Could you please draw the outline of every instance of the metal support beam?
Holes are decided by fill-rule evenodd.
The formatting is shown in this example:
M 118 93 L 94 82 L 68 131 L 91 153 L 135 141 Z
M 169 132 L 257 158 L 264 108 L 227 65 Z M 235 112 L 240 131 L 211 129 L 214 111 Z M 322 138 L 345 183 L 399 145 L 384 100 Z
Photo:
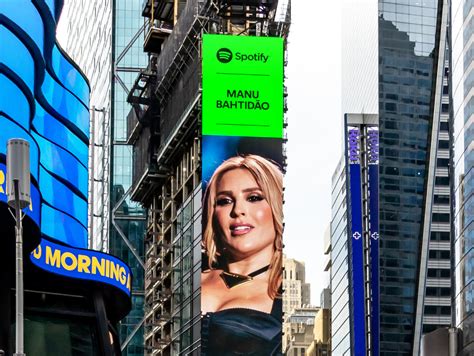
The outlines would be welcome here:
M 142 318 L 142 319 L 136 326 L 132 331 L 127 337 L 121 345 L 121 351 L 123 351 L 128 345 L 132 339 L 141 327 L 143 324 L 145 320 L 145 317 Z
M 142 26 L 132 38 L 125 48 L 123 50 L 116 59 L 115 61 L 115 65 L 117 65 L 124 57 L 133 45 L 143 32 L 145 28 L 145 22 Z
M 136 249 L 130 242 L 116 222 L 114 217 L 112 217 L 112 223 L 116 230 L 132 253 L 136 258 L 139 263 L 144 270 L 145 270 L 145 265 L 143 261 L 139 255 Z

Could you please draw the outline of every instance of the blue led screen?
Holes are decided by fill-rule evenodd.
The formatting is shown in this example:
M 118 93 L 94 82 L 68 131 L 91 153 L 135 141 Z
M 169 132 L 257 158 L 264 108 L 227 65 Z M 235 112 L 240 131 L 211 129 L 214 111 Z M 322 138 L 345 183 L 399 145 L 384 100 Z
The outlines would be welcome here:
M 54 63 L 53 67 L 56 75 L 63 85 L 80 100 L 84 105 L 88 106 L 89 94 L 89 86 L 84 78 L 76 69 L 62 54 L 56 45 L 55 45 L 52 52 L 52 63 Z
M 32 123 L 35 130 L 38 134 L 51 141 L 65 150 L 78 159 L 82 165 L 87 166 L 88 164 L 88 145 L 81 140 L 69 129 L 56 118 L 47 112 L 36 102 L 36 112 Z
M 2 62 L 18 76 L 27 86 L 30 92 L 34 92 L 34 63 L 33 58 L 28 50 L 18 37 L 11 33 L 8 29 L 3 26 L 0 26 L 0 51 L 2 54 Z M 11 51 L 10 48 L 15 48 L 15 52 Z
M 23 138 L 30 142 L 30 164 L 32 183 L 32 205 L 24 210 L 26 214 L 39 228 L 43 237 L 56 240 L 74 247 L 87 248 L 87 227 L 88 209 L 87 200 L 88 188 L 89 90 L 87 79 L 56 43 L 55 36 L 57 18 L 63 1 L 47 0 L 2 1 L 0 8 L 0 108 L 0 192 L 2 192 L 6 168 L 6 143 L 11 138 Z M 0 204 L 6 204 L 6 194 L 0 194 Z
M 2 91 L 2 95 L 0 95 L 0 113 L 5 115 L 13 119 L 17 125 L 28 131 L 30 128 L 30 106 L 27 98 L 23 92 L 7 77 L 0 72 L 0 87 Z M 0 51 L 0 57 L 3 54 Z M 4 95 L 3 93 L 8 94 L 9 95 Z M 0 58 L 0 64 L 1 62 L 1 57 Z
M 19 0 L 13 1 L 2 1 L 0 9 L 0 23 L 8 23 L 10 29 L 13 25 L 28 37 L 24 41 L 32 41 L 36 47 L 36 49 L 40 51 L 41 58 L 37 59 L 43 61 L 43 55 L 45 31 L 43 24 L 43 20 L 37 9 L 33 4 L 34 1 Z M 3 56 L 5 53 L 2 53 L 2 58 Z
M 18 121 L 14 121 L 0 113 L 0 126 L 1 130 L 0 139 L 0 147 L 4 150 L 0 150 L 0 154 L 2 153 L 6 154 L 6 147 L 8 139 L 12 137 L 24 139 L 30 142 L 30 173 L 33 178 L 38 182 L 39 168 L 39 150 L 38 146 L 32 137 L 28 130 L 26 130 L 18 124 Z M 1 80 L 0 82 L 0 88 L 1 86 Z

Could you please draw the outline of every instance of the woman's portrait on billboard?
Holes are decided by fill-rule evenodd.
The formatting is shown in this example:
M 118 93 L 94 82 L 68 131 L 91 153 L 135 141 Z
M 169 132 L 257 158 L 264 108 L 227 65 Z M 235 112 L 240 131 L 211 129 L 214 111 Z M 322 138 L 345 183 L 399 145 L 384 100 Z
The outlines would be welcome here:
M 281 299 L 283 211 L 282 207 L 283 175 L 277 164 L 259 155 L 249 154 L 229 158 L 217 167 L 210 178 L 203 198 L 203 248 L 206 256 L 205 267 L 201 279 L 201 308 L 203 316 L 202 331 L 202 355 L 281 355 L 282 321 L 282 303 Z

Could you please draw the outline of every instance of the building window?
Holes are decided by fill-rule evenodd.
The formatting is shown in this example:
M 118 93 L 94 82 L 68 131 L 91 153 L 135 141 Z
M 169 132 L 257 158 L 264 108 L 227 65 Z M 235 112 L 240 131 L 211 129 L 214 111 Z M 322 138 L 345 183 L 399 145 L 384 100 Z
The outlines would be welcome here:
M 443 250 L 430 250 L 429 253 L 429 258 L 434 259 L 449 259 L 450 257 L 450 252 L 448 249 L 447 251 Z
M 449 177 L 435 177 L 435 185 L 440 185 L 449 186 Z
M 449 159 L 447 158 L 438 158 L 437 161 L 437 167 L 448 167 L 449 165 Z
M 431 232 L 430 240 L 435 241 L 449 241 L 450 239 L 450 233 L 448 232 Z
M 450 270 L 448 269 L 428 269 L 428 277 L 433 278 L 450 278 L 451 276 Z M 448 252 L 449 254 L 449 251 Z
M 440 123 L 440 130 L 443 131 L 449 131 L 449 123 L 444 121 Z
M 449 141 L 445 140 L 440 140 L 438 143 L 438 148 L 443 149 L 449 149 Z
M 449 214 L 435 213 L 433 213 L 432 216 L 432 221 L 435 223 L 449 223 L 450 218 Z
M 434 203 L 436 204 L 449 205 L 450 201 L 450 199 L 448 195 L 434 195 Z
M 448 269 L 443 269 L 439 270 L 439 276 L 442 278 L 450 278 L 451 276 L 451 271 Z

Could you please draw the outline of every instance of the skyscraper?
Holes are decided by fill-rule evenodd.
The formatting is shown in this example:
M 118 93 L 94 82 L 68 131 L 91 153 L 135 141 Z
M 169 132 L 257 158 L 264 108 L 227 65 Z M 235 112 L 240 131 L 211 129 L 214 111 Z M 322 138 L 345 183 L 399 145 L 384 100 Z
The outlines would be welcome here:
M 111 65 L 111 10 L 112 2 L 76 1 L 77 0 L 65 1 L 64 11 L 58 26 L 58 33 L 62 34 L 59 39 L 70 54 L 84 71 L 90 79 L 91 93 L 90 103 L 91 111 L 91 140 L 89 158 L 89 193 L 90 197 L 89 210 L 89 246 L 97 250 L 108 251 L 109 219 L 109 192 L 108 185 L 110 178 L 110 144 L 111 88 L 112 84 L 110 79 Z
M 133 165 L 132 148 L 127 142 L 127 117 L 130 107 L 126 99 L 135 79 L 136 73 L 146 66 L 148 61 L 140 40 L 144 29 L 141 14 L 142 8 L 140 3 L 122 0 L 112 1 L 94 1 L 72 0 L 66 4 L 68 16 L 66 28 L 68 33 L 67 48 L 73 57 L 91 79 L 91 152 L 89 163 L 91 174 L 90 190 L 91 197 L 89 227 L 91 231 L 91 247 L 110 252 L 126 261 L 132 268 L 134 277 L 133 282 L 132 311 L 120 325 L 120 333 L 124 355 L 143 355 L 144 273 L 144 228 L 145 212 L 138 204 L 131 201 L 129 188 L 132 184 L 132 173 Z
M 143 43 L 144 50 L 149 53 L 149 60 L 145 70 L 138 75 L 127 100 L 134 105 L 128 116 L 128 142 L 133 144 L 134 165 L 131 197 L 148 208 L 146 235 L 145 316 L 145 338 L 146 348 L 149 353 L 159 355 L 199 355 L 201 335 L 201 306 L 200 293 L 201 271 L 202 190 L 201 173 L 201 132 L 202 94 L 201 41 L 204 33 L 222 33 L 245 36 L 286 36 L 289 24 L 289 5 L 276 17 L 276 2 L 257 3 L 252 1 L 244 2 L 246 6 L 235 5 L 226 1 L 208 2 L 193 0 L 185 2 L 158 2 L 149 0 L 143 3 L 143 15 L 145 19 L 145 39 Z
M 365 327 L 368 353 L 388 355 L 418 355 L 422 333 L 449 324 L 450 257 L 449 160 L 449 106 L 446 50 L 448 46 L 447 37 L 448 3 L 434 1 L 414 2 L 370 1 L 358 2 L 346 1 L 343 6 L 343 113 L 377 114 L 380 130 L 379 155 L 379 266 L 368 275 L 371 282 L 377 281 L 380 294 L 363 293 L 375 305 L 363 309 L 366 316 Z M 354 252 L 349 242 L 348 263 L 338 246 L 346 243 L 341 235 L 340 215 L 351 211 L 354 204 L 352 186 L 346 177 L 347 182 L 334 191 L 332 243 L 332 278 L 339 274 L 342 267 L 354 262 Z M 344 280 L 332 280 L 333 323 L 343 311 L 348 309 L 351 322 L 351 329 L 343 328 L 345 317 L 333 327 L 333 352 L 338 346 L 337 334 L 344 330 L 351 334 L 361 327 L 354 325 L 354 290 L 358 282 L 345 273 L 349 281 L 348 301 L 338 298 L 338 287 Z M 373 317 L 374 306 L 379 307 L 380 339 L 379 347 L 368 337 L 375 331 L 366 317 Z M 344 195 L 344 189 L 347 193 L 348 208 L 336 197 Z M 349 215 L 345 228 L 353 222 L 354 216 Z M 345 168 L 339 168 L 335 178 L 340 177 Z M 365 263 L 372 263 L 373 257 L 365 256 Z M 379 303 L 374 303 L 373 295 L 379 295 Z
M 449 242 L 449 176 L 447 170 L 449 159 L 449 145 L 447 109 L 450 102 L 443 102 L 443 87 L 445 79 L 447 36 L 448 3 L 428 1 L 423 3 L 407 5 L 380 3 L 379 32 L 379 60 L 380 177 L 380 302 L 381 352 L 392 352 L 401 355 L 418 355 L 422 333 L 449 323 L 450 307 Z
M 472 44 L 474 33 L 472 25 L 474 4 L 470 1 L 452 1 L 452 8 L 452 70 L 452 84 L 454 123 L 454 173 L 453 196 L 455 200 L 454 237 L 455 255 L 454 261 L 455 275 L 454 305 L 455 309 L 453 324 L 460 330 L 458 350 L 458 355 L 469 355 L 474 353 L 474 337 L 471 331 L 474 325 L 473 304 L 474 289 L 473 274 L 474 253 L 472 248 L 474 240 L 474 225 L 473 221 L 474 213 L 474 168 L 474 134 L 473 111 L 473 63 Z
M 315 321 L 313 331 L 313 340 L 310 346 L 306 349 L 305 356 L 326 356 L 331 354 L 330 343 L 330 308 L 324 308 L 321 304 L 321 307 L 318 311 L 315 317 Z
M 296 308 L 291 315 L 289 315 L 285 321 L 283 328 L 284 333 L 283 338 L 283 352 L 287 355 L 302 356 L 306 355 L 306 351 L 314 341 L 314 333 L 315 321 L 322 309 L 318 307 L 313 307 L 307 306 L 300 308 Z M 318 327 L 322 327 L 322 323 L 319 323 Z
M 290 332 L 290 336 L 285 334 L 282 345 L 285 352 L 293 352 L 293 349 L 289 350 L 287 345 L 297 332 L 291 333 L 291 330 L 296 322 L 298 315 L 312 315 L 311 313 L 307 314 L 305 308 L 312 308 L 310 305 L 310 284 L 306 282 L 305 264 L 292 258 L 287 258 L 284 254 L 283 259 L 283 288 L 284 292 L 283 297 L 283 330 L 285 333 Z M 312 325 L 307 331 L 302 330 L 302 334 L 307 334 L 312 333 Z M 302 340 L 303 344 L 307 341 L 304 336 Z M 301 350 L 295 346 L 295 350 Z
M 310 284 L 306 282 L 305 265 L 304 263 L 291 258 L 284 256 L 283 261 L 284 272 L 283 275 L 283 288 L 285 292 L 283 296 L 283 313 L 288 315 L 296 308 L 300 308 L 305 305 L 309 305 L 311 301 L 310 296 Z

